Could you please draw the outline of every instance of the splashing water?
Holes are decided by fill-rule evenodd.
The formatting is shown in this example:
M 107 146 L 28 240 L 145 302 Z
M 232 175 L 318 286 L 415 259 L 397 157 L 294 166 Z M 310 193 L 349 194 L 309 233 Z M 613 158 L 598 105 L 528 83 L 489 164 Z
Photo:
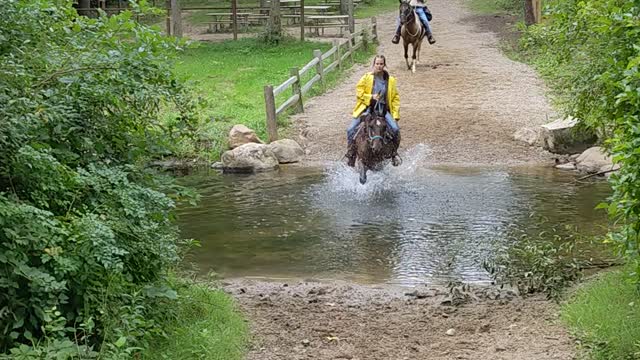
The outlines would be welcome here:
M 341 196 L 349 196 L 353 198 L 365 199 L 370 196 L 390 191 L 404 184 L 407 180 L 415 177 L 419 168 L 419 164 L 424 163 L 430 153 L 428 147 L 422 144 L 418 144 L 400 155 L 403 161 L 401 165 L 397 167 L 393 167 L 388 161 L 380 171 L 368 171 L 367 181 L 364 185 L 359 182 L 359 175 L 357 169 L 349 167 L 343 162 L 334 163 L 326 169 L 327 180 L 326 181 L 327 188 L 323 190 L 331 191 Z
M 594 212 L 594 206 L 608 196 L 610 189 L 605 183 L 585 184 L 574 183 L 572 175 L 548 169 L 470 168 L 430 168 L 426 166 L 431 152 L 426 145 L 418 145 L 402 153 L 403 164 L 398 167 L 387 165 L 380 171 L 370 173 L 368 183 L 360 185 L 358 172 L 339 161 L 325 168 L 289 167 L 275 173 L 251 175 L 228 175 L 208 174 L 186 178 L 203 194 L 199 207 L 179 209 L 180 226 L 184 236 L 199 239 L 202 245 L 190 258 L 202 271 L 213 270 L 228 276 L 307 277 L 350 279 L 369 283 L 384 282 L 410 284 L 450 281 L 483 282 L 489 279 L 481 264 L 483 260 L 508 244 L 511 229 L 536 229 L 536 219 L 529 216 L 532 211 L 544 214 L 559 226 L 569 225 L 594 226 L 606 223 L 606 215 Z

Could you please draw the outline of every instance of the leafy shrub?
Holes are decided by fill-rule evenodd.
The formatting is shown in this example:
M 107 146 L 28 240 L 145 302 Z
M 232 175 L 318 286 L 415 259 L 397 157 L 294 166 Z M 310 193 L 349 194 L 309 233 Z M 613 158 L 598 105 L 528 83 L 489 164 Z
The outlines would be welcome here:
M 68 1 L 46 0 L 6 0 L 0 3 L 0 353 L 11 353 L 12 358 L 92 358 L 99 352 L 110 358 L 129 356 L 159 329 L 154 319 L 172 311 L 165 303 L 175 299 L 175 292 L 168 288 L 165 274 L 179 259 L 179 239 L 173 220 L 174 199 L 186 192 L 137 166 L 149 158 L 168 153 L 173 139 L 189 137 L 198 126 L 197 103 L 172 74 L 172 58 L 183 44 L 132 21 L 132 12 L 95 19 L 79 17 Z M 171 109 L 176 118 L 170 129 L 158 120 L 161 109 Z
M 558 102 L 566 113 L 583 120 L 587 126 L 595 130 L 606 139 L 605 144 L 615 162 L 621 165 L 622 169 L 610 178 L 614 192 L 607 209 L 620 227 L 608 237 L 635 266 L 634 276 L 640 284 L 640 182 L 637 177 L 640 172 L 640 103 L 640 46 L 640 8 L 636 2 L 623 0 L 599 0 L 591 1 L 569 0 L 552 0 L 547 3 L 547 23 L 530 27 L 523 41 L 523 48 L 532 54 L 537 67 L 549 80 L 557 95 Z
M 535 235 L 522 234 L 513 238 L 513 245 L 495 258 L 484 261 L 484 267 L 491 275 L 498 285 L 509 285 L 517 288 L 520 294 L 545 293 L 549 299 L 558 300 L 562 294 L 564 289 L 582 276 L 582 269 L 589 264 L 589 257 L 585 249 L 586 240 L 582 238 L 575 231 L 570 230 L 565 234 L 560 234 L 556 230 L 548 231 L 542 231 Z

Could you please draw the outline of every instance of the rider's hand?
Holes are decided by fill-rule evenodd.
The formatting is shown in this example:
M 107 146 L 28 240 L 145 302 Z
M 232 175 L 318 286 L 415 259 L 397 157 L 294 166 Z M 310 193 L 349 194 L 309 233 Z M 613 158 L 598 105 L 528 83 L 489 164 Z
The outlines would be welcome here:
M 380 94 L 377 93 L 373 95 L 372 98 L 374 100 L 378 101 L 380 98 Z

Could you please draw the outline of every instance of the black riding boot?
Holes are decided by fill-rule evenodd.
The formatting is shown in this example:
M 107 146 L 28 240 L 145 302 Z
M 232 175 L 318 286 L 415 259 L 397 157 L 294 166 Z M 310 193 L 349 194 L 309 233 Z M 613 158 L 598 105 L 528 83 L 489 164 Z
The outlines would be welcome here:
M 431 45 L 436 43 L 436 41 L 432 33 L 433 32 L 431 32 L 427 30 L 426 34 L 429 44 L 431 44 Z
M 396 32 L 392 40 L 393 45 L 394 44 L 398 44 L 400 40 L 401 32 L 401 26 L 398 26 L 396 30 Z

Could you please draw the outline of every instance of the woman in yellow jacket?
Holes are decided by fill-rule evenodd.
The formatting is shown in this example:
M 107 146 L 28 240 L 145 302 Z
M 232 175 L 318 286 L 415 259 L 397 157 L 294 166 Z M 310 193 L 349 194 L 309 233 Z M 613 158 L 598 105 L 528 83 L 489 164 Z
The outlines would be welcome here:
M 382 55 L 378 55 L 374 58 L 373 65 L 373 71 L 366 74 L 359 80 L 356 89 L 357 102 L 352 114 L 353 119 L 347 131 L 348 148 L 347 157 L 349 166 L 355 166 L 356 150 L 354 139 L 357 127 L 360 122 L 360 116 L 369 111 L 370 107 L 375 108 L 380 107 L 385 110 L 385 117 L 387 124 L 396 138 L 399 133 L 399 126 L 398 128 L 400 99 L 396 86 L 396 79 L 390 75 L 385 69 L 386 65 L 386 58 Z M 398 164 L 395 153 L 392 159 L 394 165 Z

